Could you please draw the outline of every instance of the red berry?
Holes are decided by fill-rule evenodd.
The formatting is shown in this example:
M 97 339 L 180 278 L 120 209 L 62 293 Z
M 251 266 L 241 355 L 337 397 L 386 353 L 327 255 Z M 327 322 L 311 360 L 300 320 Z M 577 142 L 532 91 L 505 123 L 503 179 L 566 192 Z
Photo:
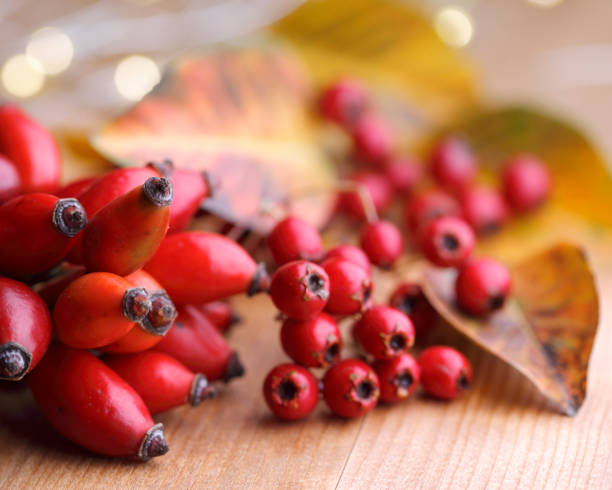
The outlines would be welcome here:
M 328 251 L 325 257 L 326 260 L 332 258 L 341 258 L 353 263 L 361 267 L 370 275 L 370 262 L 365 252 L 359 247 L 352 245 L 338 245 Z
M 325 89 L 321 95 L 320 102 L 320 110 L 325 117 L 340 124 L 350 126 L 356 122 L 364 111 L 368 104 L 368 94 L 364 87 L 358 82 L 354 80 L 345 79 L 336 82 Z
M 306 261 L 293 261 L 280 267 L 272 277 L 270 288 L 270 296 L 276 307 L 289 317 L 298 320 L 307 320 L 316 316 L 324 309 L 330 295 L 330 282 L 327 274 L 319 265 Z
M 311 367 L 325 367 L 338 361 L 342 347 L 342 341 L 340 331 L 337 324 L 331 316 L 322 313 L 315 318 L 304 321 L 298 321 L 289 319 L 284 322 L 280 333 L 283 349 L 287 355 L 300 364 Z
M 551 185 L 550 175 L 547 166 L 539 159 L 532 155 L 520 155 L 511 159 L 507 164 L 502 174 L 502 182 L 504 193 L 508 202 L 513 209 L 518 212 L 525 212 L 534 209 L 545 201 L 550 193 Z
M 404 193 L 408 193 L 413 190 L 418 183 L 423 179 L 423 168 L 421 164 L 411 158 L 401 157 L 396 157 L 388 161 L 385 166 L 385 173 L 390 183 L 397 192 Z
M 408 228 L 415 237 L 418 237 L 429 223 L 433 219 L 444 216 L 460 216 L 460 208 L 456 200 L 449 194 L 443 191 L 436 189 L 431 189 L 420 193 L 406 200 L 404 211 Z
M 168 233 L 175 233 L 184 230 L 189 224 L 197 212 L 203 200 L 213 195 L 214 190 L 210 175 L 207 171 L 201 172 L 190 170 L 178 169 L 174 170 L 171 161 L 161 162 L 157 167 L 163 169 L 164 165 L 169 166 L 169 171 L 160 173 L 165 176 L 171 177 L 174 193 L 174 197 L 170 209 L 170 220 Z
M 391 128 L 380 118 L 370 115 L 365 115 L 356 122 L 352 129 L 352 134 L 356 152 L 359 157 L 368 162 L 382 165 L 389 157 L 394 147 L 394 140 Z
M 346 359 L 331 367 L 326 373 L 323 380 L 323 395 L 326 402 L 331 411 L 342 417 L 351 418 L 364 415 L 374 408 L 379 398 L 380 392 L 379 380 L 374 370 L 364 362 L 354 359 Z
M 430 331 L 435 325 L 438 315 L 423 293 L 421 287 L 415 283 L 400 283 L 392 294 L 389 301 L 390 306 L 402 312 L 410 318 L 417 334 L 417 340 L 422 335 Z
M 17 167 L 9 160 L 0 154 L 0 203 L 16 196 L 20 193 L 21 183 Z
M 468 389 L 472 380 L 472 369 L 468 360 L 459 352 L 451 347 L 441 346 L 434 346 L 424 350 L 419 357 L 420 375 L 421 383 L 425 391 L 430 395 L 440 399 L 449 400 L 456 398 L 462 392 Z
M 432 151 L 430 158 L 431 172 L 438 183 L 452 191 L 457 191 L 462 189 L 472 182 L 475 176 L 477 168 L 476 160 L 470 149 L 464 141 L 454 138 L 447 138 L 438 142 Z
M 318 231 L 311 225 L 305 221 L 297 217 L 289 216 L 276 224 L 268 237 L 268 246 L 275 261 L 279 266 L 291 261 L 298 260 L 302 260 L 317 261 L 322 257 L 323 253 L 322 241 Z
M 427 227 L 421 238 L 421 245 L 424 253 L 428 260 L 434 264 L 441 267 L 457 267 L 463 264 L 470 256 L 474 248 L 476 240 L 472 229 L 465 221 L 460 218 L 449 216 L 433 219 Z
M 354 331 L 355 338 L 366 352 L 378 359 L 386 359 L 400 355 L 406 352 L 414 344 L 415 336 L 413 325 L 409 318 L 398 310 L 385 306 L 374 306 L 365 312 L 359 321 L 355 324 Z
M 225 332 L 232 326 L 240 322 L 241 318 L 234 310 L 230 304 L 225 301 L 216 301 L 207 303 L 199 305 L 192 305 L 201 313 L 221 332 Z
M 387 178 L 382 174 L 371 172 L 363 172 L 354 175 L 349 179 L 362 187 L 364 193 L 369 193 L 376 212 L 380 214 L 388 207 L 393 197 L 393 190 Z M 354 218 L 360 221 L 365 221 L 367 217 L 363 205 L 361 195 L 356 191 L 345 192 L 340 195 L 340 207 L 347 213 Z
M 467 262 L 460 270 L 455 285 L 457 299 L 459 306 L 469 313 L 476 315 L 486 314 L 502 307 L 511 290 L 511 276 L 506 266 L 496 260 L 485 258 Z
M 361 234 L 361 245 L 363 249 L 372 263 L 382 268 L 390 268 L 401 255 L 403 251 L 403 239 L 400 231 L 394 224 L 388 221 L 378 221 L 366 224 Z
M 308 416 L 314 409 L 318 401 L 319 389 L 317 380 L 306 368 L 292 364 L 281 364 L 272 369 L 265 379 L 263 387 L 264 396 L 269 408 L 277 417 L 288 420 L 296 420 Z
M 380 384 L 380 400 L 389 403 L 398 402 L 407 398 L 415 391 L 419 383 L 420 377 L 420 369 L 416 360 L 409 354 L 404 354 L 390 359 L 382 360 L 376 360 L 372 365 L 378 376 Z
M 323 262 L 322 266 L 329 276 L 330 292 L 329 298 L 326 307 L 326 311 L 333 314 L 340 315 L 349 315 L 360 312 L 370 305 L 373 286 L 369 274 L 361 267 L 349 261 L 338 258 L 332 258 Z
M 100 176 L 91 176 L 89 177 L 85 177 L 71 182 L 58 190 L 53 194 L 59 198 L 76 198 L 83 192 L 91 186 Z
M 462 194 L 461 201 L 462 213 L 464 218 L 472 227 L 476 233 L 484 235 L 492 233 L 498 230 L 508 220 L 508 211 L 506 203 L 500 193 L 495 189 L 483 187 L 471 187 Z

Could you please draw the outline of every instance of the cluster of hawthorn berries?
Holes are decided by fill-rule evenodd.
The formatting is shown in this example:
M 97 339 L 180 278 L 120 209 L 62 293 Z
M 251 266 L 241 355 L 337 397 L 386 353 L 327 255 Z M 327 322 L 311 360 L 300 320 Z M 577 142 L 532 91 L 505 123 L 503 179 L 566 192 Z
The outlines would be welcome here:
M 364 415 L 380 401 L 395 402 L 408 398 L 420 382 L 427 393 L 441 399 L 453 399 L 469 386 L 473 374 L 468 360 L 453 347 L 435 346 L 424 349 L 417 362 L 408 352 L 418 334 L 428 332 L 438 316 L 416 283 L 402 283 L 394 291 L 387 306 L 372 304 L 371 264 L 386 269 L 391 268 L 404 251 L 404 238 L 399 228 L 392 222 L 379 219 L 397 194 L 404 200 L 405 229 L 412 242 L 433 265 L 457 270 L 455 289 L 457 305 L 467 314 L 486 315 L 502 307 L 511 291 L 511 276 L 505 265 L 494 259 L 472 257 L 477 235 L 489 234 L 500 228 L 513 213 L 523 213 L 533 210 L 546 200 L 552 186 L 547 166 L 531 154 L 511 157 L 501 173 L 501 190 L 476 184 L 477 160 L 467 144 L 457 137 L 440 139 L 430 152 L 428 168 L 411 157 L 397 155 L 392 129 L 373 109 L 367 90 L 355 80 L 342 80 L 325 89 L 320 99 L 320 109 L 323 116 L 346 130 L 353 143 L 353 160 L 360 169 L 347 177 L 357 189 L 340 193 L 338 208 L 354 220 L 364 223 L 360 237 L 360 246 L 340 245 L 325 253 L 317 230 L 299 218 L 289 217 L 278 223 L 268 238 L 268 246 L 279 268 L 271 278 L 270 296 L 285 319 L 281 328 L 281 341 L 284 352 L 297 364 L 283 364 L 273 368 L 264 381 L 264 396 L 272 412 L 283 419 L 299 419 L 313 412 L 321 392 L 331 411 L 343 417 Z M 342 340 L 337 320 L 355 314 L 356 318 L 352 332 L 371 364 L 358 359 L 340 359 Z M 321 384 L 307 368 L 327 368 Z
M 68 439 L 97 453 L 147 460 L 168 452 L 162 425 L 153 423 L 152 415 L 188 403 L 194 406 L 215 393 L 214 381 L 226 381 L 243 374 L 243 366 L 221 333 L 235 320 L 225 297 L 269 289 L 268 275 L 239 244 L 219 234 L 184 230 L 212 188 L 208 176 L 193 171 L 174 169 L 171 163 L 120 169 L 59 187 L 60 156 L 52 134 L 12 105 L 0 106 L 0 182 L 0 381 L 19 381 L 27 375 L 35 401 L 52 425 Z

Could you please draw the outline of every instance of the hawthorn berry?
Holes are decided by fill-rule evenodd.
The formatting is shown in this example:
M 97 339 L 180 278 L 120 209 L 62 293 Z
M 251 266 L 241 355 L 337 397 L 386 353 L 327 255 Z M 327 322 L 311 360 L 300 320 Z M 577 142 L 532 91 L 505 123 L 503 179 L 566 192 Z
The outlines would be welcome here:
M 418 237 L 433 219 L 444 216 L 461 216 L 461 211 L 458 203 L 451 195 L 444 191 L 437 189 L 431 189 L 419 193 L 406 200 L 404 210 L 407 226 L 413 236 Z
M 380 394 L 380 386 L 378 378 L 374 370 L 367 364 L 362 361 L 354 359 L 346 359 L 331 367 L 323 377 L 323 395 L 326 403 L 333 413 L 346 418 L 351 418 L 364 415 L 374 408 L 378 401 Z
M 398 285 L 390 297 L 389 302 L 390 306 L 402 312 L 409 317 L 416 332 L 417 339 L 431 330 L 435 325 L 438 315 L 425 296 L 420 286 L 415 283 L 406 282 Z
M 416 360 L 409 354 L 405 353 L 390 359 L 380 359 L 373 362 L 372 366 L 377 374 L 380 384 L 380 400 L 384 402 L 391 403 L 398 402 L 407 398 L 415 391 L 419 383 L 420 377 L 420 369 Z
M 525 154 L 514 157 L 508 161 L 502 175 L 502 184 L 504 193 L 507 200 L 511 207 L 518 212 L 525 212 L 534 209 L 545 201 L 550 193 L 551 185 L 551 178 L 547 167 L 540 159 L 533 155 L 529 155 Z
M 350 261 L 339 258 L 332 258 L 324 261 L 321 265 L 329 277 L 330 292 L 326 307 L 325 308 L 327 312 L 337 315 L 349 315 L 360 312 L 370 306 L 373 284 L 368 273 L 361 267 Z
M 280 333 L 282 347 L 286 354 L 299 364 L 311 367 L 326 367 L 338 361 L 342 347 L 342 341 L 340 331 L 337 324 L 331 316 L 322 313 L 312 319 L 303 321 L 288 319 L 283 323 Z
M 494 189 L 485 187 L 471 187 L 464 192 L 460 201 L 463 217 L 470 225 L 477 234 L 482 235 L 490 234 L 498 230 L 507 220 L 509 216 L 507 205 L 500 192 Z
M 394 137 L 391 128 L 381 119 L 370 114 L 360 117 L 356 122 L 352 128 L 352 135 L 357 155 L 366 162 L 382 165 L 390 156 L 394 146 Z
M 358 120 L 368 105 L 368 94 L 365 88 L 357 81 L 349 79 L 344 79 L 336 82 L 329 86 L 322 92 L 319 103 L 321 112 L 326 118 L 345 126 L 350 127 Z
M 385 174 L 391 185 L 398 193 L 410 193 L 423 178 L 423 167 L 419 162 L 407 157 L 396 157 L 389 160 L 385 165 Z
M 278 309 L 290 318 L 297 320 L 307 320 L 316 316 L 324 309 L 330 296 L 330 280 L 325 270 L 318 265 L 307 261 L 302 260 L 287 263 L 279 268 L 272 277 L 270 287 L 270 295 L 273 302 Z
M 312 225 L 297 217 L 290 216 L 277 223 L 269 235 L 267 241 L 269 249 L 275 261 L 279 266 L 291 261 L 298 260 L 302 260 L 317 261 L 322 257 L 323 253 L 322 241 L 318 231 Z
M 420 378 L 421 383 L 425 391 L 430 395 L 437 398 L 447 400 L 452 400 L 469 388 L 472 380 L 472 368 L 465 356 L 455 349 L 447 346 L 434 346 L 426 349 L 422 352 L 419 358 Z
M 435 265 L 442 267 L 457 267 L 463 264 L 470 256 L 474 248 L 476 240 L 472 228 L 461 218 L 450 216 L 444 216 L 431 221 L 425 230 L 421 237 L 421 247 L 427 259 Z
M 413 325 L 409 318 L 399 310 L 386 306 L 374 306 L 363 314 L 361 318 L 354 326 L 354 334 L 357 341 L 366 352 L 378 359 L 388 359 L 405 353 L 414 344 L 415 336 Z
M 390 268 L 401 255 L 403 250 L 403 238 L 398 228 L 392 223 L 388 221 L 381 220 L 366 224 L 361 233 L 361 247 L 366 253 L 370 261 L 375 265 L 385 269 Z
M 387 178 L 382 174 L 374 172 L 361 172 L 349 177 L 349 180 L 360 186 L 363 191 L 369 193 L 374 207 L 377 213 L 382 213 L 389 205 L 393 197 L 393 189 Z M 339 208 L 358 221 L 365 221 L 367 217 L 360 193 L 356 191 L 349 191 L 340 193 Z
M 455 285 L 455 290 L 459 306 L 467 312 L 476 315 L 482 315 L 501 308 L 510 292 L 511 288 L 511 276 L 508 268 L 497 260 L 485 258 L 468 261 L 459 271 Z
M 473 181 L 476 174 L 477 167 L 476 160 L 471 150 L 464 141 L 453 137 L 449 137 L 441 140 L 436 144 L 431 153 L 430 160 L 431 171 L 433 176 L 440 185 L 452 191 L 460 190 L 464 188 Z
M 269 408 L 278 418 L 289 420 L 295 420 L 306 417 L 315 409 L 319 395 L 319 388 L 317 379 L 304 367 L 293 364 L 281 364 L 272 369 L 265 378 L 263 389 L 264 397 Z
M 325 256 L 325 260 L 332 258 L 341 258 L 353 263 L 361 267 L 370 275 L 370 262 L 367 255 L 362 248 L 352 245 L 348 245 L 339 245 L 329 250 Z

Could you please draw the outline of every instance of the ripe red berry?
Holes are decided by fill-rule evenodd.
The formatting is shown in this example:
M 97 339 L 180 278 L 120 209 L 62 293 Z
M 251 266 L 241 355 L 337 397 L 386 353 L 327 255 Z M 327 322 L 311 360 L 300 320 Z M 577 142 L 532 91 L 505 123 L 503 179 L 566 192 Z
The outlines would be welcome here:
M 385 165 L 385 173 L 390 183 L 397 192 L 402 193 L 410 193 L 423 178 L 423 166 L 413 159 L 405 157 L 396 157 L 389 160 Z
M 361 172 L 348 178 L 363 189 L 363 193 L 368 193 L 371 198 L 372 202 L 377 213 L 382 213 L 389 205 L 393 197 L 393 189 L 387 178 L 381 174 L 373 172 Z M 362 197 L 359 192 L 354 191 L 340 193 L 340 208 L 352 217 L 360 221 L 365 221 L 367 217 L 362 201 Z
M 326 307 L 327 312 L 337 315 L 349 315 L 360 312 L 370 306 L 373 284 L 368 273 L 361 267 L 350 261 L 339 258 L 332 258 L 325 261 L 321 264 L 323 268 L 329 276 L 330 292 L 329 298 Z
M 241 320 L 240 316 L 237 314 L 229 303 L 225 301 L 216 301 L 207 303 L 199 305 L 192 305 L 201 313 L 221 332 L 225 332 L 232 326 L 240 322 Z
M 476 160 L 470 149 L 464 141 L 454 138 L 445 138 L 437 143 L 431 153 L 430 159 L 431 171 L 434 177 L 440 185 L 447 188 L 452 191 L 458 191 L 464 188 L 472 182 L 475 176 L 477 168 Z
M 403 238 L 398 228 L 391 222 L 382 220 L 366 224 L 361 233 L 361 246 L 366 253 L 369 259 L 373 264 L 385 269 L 390 268 L 401 255 L 403 251 Z
M 71 182 L 58 190 L 53 194 L 60 198 L 76 198 L 83 192 L 91 186 L 99 177 L 97 176 L 91 176 L 89 177 L 85 177 Z
M 381 360 L 377 360 L 371 365 L 377 374 L 380 384 L 380 400 L 384 402 L 391 403 L 398 402 L 407 398 L 415 391 L 419 383 L 420 377 L 420 369 L 416 360 L 409 354 L 406 353 L 390 359 Z
M 319 265 L 306 261 L 294 261 L 280 267 L 272 277 L 270 287 L 270 296 L 276 307 L 289 317 L 298 320 L 305 320 L 313 318 L 323 310 L 330 295 L 330 282 L 327 274 Z
M 378 378 L 374 370 L 364 362 L 354 359 L 346 359 L 331 367 L 326 373 L 323 380 L 323 396 L 328 406 L 332 412 L 342 417 L 351 418 L 364 415 L 374 408 L 378 401 L 380 393 L 380 387 Z
M 214 191 L 211 181 L 211 176 L 207 171 L 199 172 L 192 170 L 178 169 L 174 170 L 171 161 L 166 161 L 156 167 L 163 169 L 164 165 L 168 166 L 169 170 L 162 174 L 171 178 L 174 193 L 172 203 L 170 207 L 170 220 L 168 233 L 175 233 L 184 230 L 188 225 L 197 212 L 203 200 L 213 195 Z
M 263 391 L 264 397 L 269 408 L 277 417 L 287 420 L 296 420 L 308 416 L 315 408 L 318 402 L 319 394 L 319 387 L 317 379 L 305 368 L 298 365 L 285 363 L 277 366 L 270 371 L 264 380 Z
M 21 183 L 18 171 L 15 165 L 9 160 L 0 154 L 0 204 L 5 201 L 10 199 L 16 196 L 20 193 Z
M 457 299 L 459 306 L 467 312 L 476 315 L 486 314 L 502 307 L 511 290 L 511 276 L 507 267 L 496 260 L 485 258 L 468 261 L 459 271 L 455 285 Z
M 326 253 L 325 260 L 332 258 L 339 258 L 347 260 L 361 267 L 369 274 L 370 272 L 370 262 L 366 254 L 362 248 L 352 245 L 343 244 L 345 245 L 339 245 L 331 249 Z
M 428 332 L 435 326 L 438 315 L 423 293 L 421 288 L 418 284 L 405 282 L 398 285 L 392 294 L 389 301 L 390 306 L 402 312 L 409 317 L 416 332 L 417 339 L 419 339 Z
M 354 80 L 344 79 L 334 83 L 324 90 L 320 99 L 320 110 L 325 117 L 342 125 L 349 127 L 357 121 L 368 105 L 368 95 L 366 89 L 358 82 Z
M 390 156 L 395 144 L 393 134 L 391 128 L 381 119 L 372 115 L 364 115 L 357 120 L 352 129 L 352 134 L 356 152 L 359 157 L 367 162 L 382 165 Z
M 386 306 L 374 306 L 365 312 L 359 321 L 355 324 L 354 331 L 355 338 L 366 352 L 378 359 L 386 359 L 400 355 L 408 351 L 414 343 L 415 335 L 412 323 L 408 317 L 400 311 Z
M 469 223 L 477 234 L 485 235 L 490 234 L 498 230 L 507 220 L 509 215 L 507 205 L 500 192 L 492 188 L 480 187 L 471 187 L 464 192 L 461 198 L 461 205 L 463 218 Z
M 502 184 L 504 193 L 508 202 L 513 209 L 518 212 L 525 212 L 534 209 L 545 201 L 550 193 L 551 185 L 551 179 L 547 166 L 539 159 L 532 155 L 519 155 L 509 160 L 502 174 Z
M 461 212 L 459 205 L 455 199 L 449 194 L 441 190 L 435 189 L 431 189 L 422 192 L 406 200 L 404 211 L 408 228 L 415 237 L 419 237 L 429 223 L 433 219 L 444 216 L 460 216 Z
M 283 323 L 280 334 L 282 347 L 286 354 L 299 364 L 311 367 L 326 367 L 337 362 L 339 359 L 342 347 L 342 341 L 340 331 L 337 324 L 331 316 L 322 313 L 312 319 L 303 321 L 288 319 Z
M 462 354 L 455 349 L 445 346 L 434 346 L 426 349 L 422 352 L 419 358 L 420 376 L 421 383 L 425 391 L 430 395 L 440 399 L 449 400 L 454 399 L 464 391 L 468 389 L 472 380 L 472 369 L 470 363 Z
M 476 240 L 473 230 L 463 219 L 451 216 L 444 216 L 431 221 L 425 230 L 421 237 L 421 247 L 427 259 L 435 265 L 442 267 L 459 267 L 468 259 L 474 248 Z
M 302 260 L 317 261 L 323 256 L 323 250 L 322 241 L 318 231 L 311 225 L 300 218 L 294 216 L 290 216 L 277 223 L 269 235 L 267 242 L 271 253 L 275 261 L 279 266 L 294 260 Z

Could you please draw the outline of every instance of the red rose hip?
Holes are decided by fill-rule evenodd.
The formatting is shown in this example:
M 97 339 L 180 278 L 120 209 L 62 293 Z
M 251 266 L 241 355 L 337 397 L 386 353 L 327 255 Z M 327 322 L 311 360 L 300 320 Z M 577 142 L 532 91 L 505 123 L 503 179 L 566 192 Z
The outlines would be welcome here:
M 468 259 L 474 248 L 476 240 L 473 230 L 465 221 L 460 218 L 449 216 L 433 219 L 425 230 L 421 238 L 421 243 L 422 249 L 425 255 L 430 262 L 440 267 L 459 267 Z
M 9 160 L 0 154 L 0 203 L 10 199 L 16 196 L 20 193 L 21 183 L 18 171 L 15 165 Z
M 426 349 L 422 352 L 419 358 L 420 376 L 421 383 L 425 391 L 430 395 L 437 398 L 445 400 L 452 400 L 469 388 L 472 380 L 472 369 L 468 360 L 459 352 L 451 347 L 441 346 L 434 346 Z
M 369 307 L 373 288 L 373 284 L 368 273 L 361 267 L 350 261 L 339 258 L 332 258 L 324 261 L 321 265 L 329 277 L 330 292 L 326 307 L 327 312 L 337 315 L 349 315 L 360 312 Z
M 400 231 L 394 224 L 388 221 L 375 221 L 364 226 L 361 235 L 361 246 L 367 255 L 371 263 L 384 269 L 390 268 L 401 255 L 403 251 L 403 239 Z
M 306 368 L 293 364 L 281 364 L 272 369 L 265 378 L 263 389 L 264 397 L 269 408 L 277 417 L 287 420 L 296 420 L 308 416 L 316 407 L 319 396 L 318 380 Z
M 412 323 L 408 317 L 400 311 L 386 306 L 374 306 L 363 314 L 361 318 L 354 326 L 354 334 L 356 339 L 366 352 L 378 359 L 386 359 L 403 354 L 414 344 L 415 335 Z
M 461 198 L 461 205 L 463 218 L 468 222 L 476 233 L 480 235 L 487 235 L 493 233 L 502 227 L 507 220 L 509 215 L 507 206 L 500 192 L 494 189 L 483 187 L 471 187 L 464 192 Z
M 290 216 L 277 223 L 269 235 L 267 241 L 269 249 L 275 261 L 279 266 L 294 260 L 303 260 L 316 261 L 320 259 L 323 254 L 323 250 L 322 241 L 318 231 L 311 225 L 298 217 Z
M 509 160 L 502 174 L 502 184 L 504 193 L 508 202 L 513 209 L 518 212 L 527 212 L 537 207 L 545 201 L 550 193 L 551 185 L 551 181 L 550 174 L 546 165 L 534 155 L 519 155 Z
M 380 384 L 380 400 L 389 403 L 393 403 L 401 401 L 409 397 L 416 389 L 419 383 L 420 377 L 420 369 L 416 360 L 409 354 L 405 354 L 389 359 L 381 360 L 377 360 L 371 365 L 377 374 Z
M 431 152 L 430 162 L 432 174 L 440 185 L 452 191 L 459 191 L 471 183 L 474 179 L 477 169 L 476 160 L 473 154 L 465 142 L 456 138 L 447 138 L 438 142 Z
M 489 313 L 501 308 L 510 292 L 511 288 L 511 276 L 507 267 L 498 261 L 487 258 L 483 258 L 470 261 L 461 268 L 456 279 L 455 290 L 459 306 L 468 313 L 475 315 L 481 315 Z
M 335 320 L 324 312 L 312 319 L 303 321 L 288 319 L 283 323 L 280 334 L 283 349 L 288 356 L 301 365 L 312 367 L 326 367 L 337 362 L 341 353 L 342 343 L 340 331 Z
M 342 417 L 352 418 L 364 415 L 374 408 L 378 401 L 380 393 L 380 387 L 378 378 L 374 370 L 364 362 L 353 359 L 346 359 L 331 367 L 326 373 L 323 379 L 323 395 L 326 403 L 332 412 Z
M 232 326 L 240 322 L 241 320 L 240 316 L 236 313 L 230 304 L 225 301 L 215 301 L 213 302 L 207 303 L 200 305 L 193 305 L 221 332 L 225 332 Z

